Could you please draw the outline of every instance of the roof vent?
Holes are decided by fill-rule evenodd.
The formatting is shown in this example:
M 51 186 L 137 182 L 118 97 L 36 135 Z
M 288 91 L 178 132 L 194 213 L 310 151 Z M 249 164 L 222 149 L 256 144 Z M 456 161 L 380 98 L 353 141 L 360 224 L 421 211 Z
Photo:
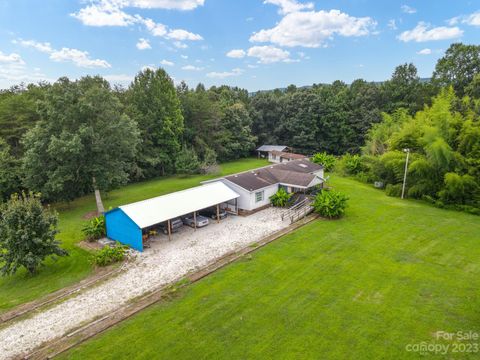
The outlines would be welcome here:
M 299 167 L 307 168 L 307 165 L 302 163 L 297 165 L 301 166 Z

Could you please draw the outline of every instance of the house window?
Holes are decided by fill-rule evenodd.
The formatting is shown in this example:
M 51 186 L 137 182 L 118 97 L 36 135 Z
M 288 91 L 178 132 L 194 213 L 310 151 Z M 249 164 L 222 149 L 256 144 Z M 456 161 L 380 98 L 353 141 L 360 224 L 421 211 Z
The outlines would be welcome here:
M 264 191 L 259 191 L 261 192 L 256 192 L 255 195 L 255 201 L 258 202 L 263 201 L 264 199 Z

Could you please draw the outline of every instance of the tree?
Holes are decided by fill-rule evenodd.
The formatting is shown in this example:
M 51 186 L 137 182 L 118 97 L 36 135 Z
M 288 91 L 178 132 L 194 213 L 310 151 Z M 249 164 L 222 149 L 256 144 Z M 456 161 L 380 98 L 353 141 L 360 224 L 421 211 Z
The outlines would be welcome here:
M 433 75 L 433 80 L 438 84 L 443 87 L 452 85 L 458 96 L 462 97 L 465 94 L 467 86 L 474 80 L 474 76 L 480 73 L 480 45 L 467 45 L 460 43 L 455 43 L 450 45 L 445 54 L 437 63 Z
M 429 94 L 425 86 L 421 83 L 417 72 L 417 68 L 411 63 L 406 63 L 396 67 L 391 79 L 383 84 L 383 89 L 386 100 L 386 107 L 385 111 L 391 112 L 399 108 L 404 108 L 408 109 L 409 113 L 413 114 L 417 111 L 422 109 L 423 105 L 428 98 Z
M 126 94 L 127 112 L 130 117 L 137 122 L 141 133 L 141 141 L 137 157 L 137 164 L 140 170 L 136 177 L 144 177 L 148 178 L 173 172 L 177 153 L 180 149 L 181 138 L 184 128 L 183 118 L 180 103 L 172 80 L 163 69 L 152 70 L 146 69 L 138 73 Z
M 27 194 L 23 193 L 22 195 L 12 195 L 9 201 L 0 207 L 0 264 L 2 265 L 0 269 L 3 275 L 14 274 L 22 265 L 31 274 L 36 273 L 40 265 L 49 257 L 64 256 L 68 255 L 67 251 L 60 247 L 60 242 L 55 239 L 57 232 L 57 214 L 49 209 L 42 206 L 39 195 L 35 195 L 31 193 Z
M 17 158 L 21 156 L 23 152 L 20 141 L 22 136 L 30 129 L 32 128 L 39 119 L 39 115 L 37 111 L 37 101 L 43 99 L 46 89 L 48 89 L 48 85 L 44 84 L 35 85 L 31 84 L 27 86 L 22 85 L 13 87 L 6 91 L 0 92 L 0 135 L 7 143 L 11 148 L 12 155 Z
M 248 156 L 254 148 L 256 139 L 252 134 L 251 129 L 252 122 L 248 111 L 243 103 L 238 102 L 226 108 L 221 124 L 220 135 L 216 151 L 220 160 L 225 161 L 232 160 Z
M 195 151 L 184 146 L 177 156 L 175 164 L 176 172 L 179 174 L 186 174 L 188 175 L 198 173 L 200 169 L 200 163 L 196 154 Z
M 8 198 L 11 194 L 17 191 L 21 188 L 20 169 L 20 162 L 11 155 L 10 147 L 4 140 L 0 138 L 0 202 L 4 199 Z
M 108 82 L 100 77 L 85 77 L 73 82 L 65 78 L 59 79 L 47 92 L 45 99 L 39 106 L 41 118 L 35 127 L 28 132 L 24 138 L 25 154 L 23 161 L 24 181 L 27 188 L 41 193 L 49 200 L 70 200 L 95 190 L 109 190 L 127 182 L 139 142 L 139 133 L 136 123 L 121 113 L 121 103 L 112 93 Z M 99 204 L 99 212 L 103 211 Z

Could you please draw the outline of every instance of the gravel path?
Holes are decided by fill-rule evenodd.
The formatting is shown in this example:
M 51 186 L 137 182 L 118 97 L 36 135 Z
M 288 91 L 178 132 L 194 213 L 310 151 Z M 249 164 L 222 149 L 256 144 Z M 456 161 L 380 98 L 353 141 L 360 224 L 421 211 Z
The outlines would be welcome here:
M 202 267 L 229 252 L 240 249 L 288 226 L 289 222 L 280 220 L 280 213 L 278 209 L 270 208 L 247 217 L 231 216 L 217 224 L 213 222 L 208 226 L 194 232 L 192 228 L 183 227 L 180 232 L 175 234 L 169 243 L 167 236 L 161 236 L 143 253 L 139 253 L 135 261 L 129 264 L 128 268 L 118 276 L 107 281 L 30 318 L 14 323 L 10 326 L 0 330 L 0 359 L 7 359 L 31 350 L 45 342 L 66 334 L 71 330 L 88 321 L 119 308 L 133 298 L 179 279 L 189 272 Z

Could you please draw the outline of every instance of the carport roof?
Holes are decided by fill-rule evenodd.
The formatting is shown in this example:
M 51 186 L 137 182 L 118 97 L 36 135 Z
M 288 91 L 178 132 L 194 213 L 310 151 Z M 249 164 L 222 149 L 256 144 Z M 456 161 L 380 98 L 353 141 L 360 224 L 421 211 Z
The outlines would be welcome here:
M 240 195 L 221 182 L 215 182 L 200 186 L 137 202 L 118 207 L 137 224 L 141 228 L 145 228 L 184 215 L 225 202 L 238 198 Z

